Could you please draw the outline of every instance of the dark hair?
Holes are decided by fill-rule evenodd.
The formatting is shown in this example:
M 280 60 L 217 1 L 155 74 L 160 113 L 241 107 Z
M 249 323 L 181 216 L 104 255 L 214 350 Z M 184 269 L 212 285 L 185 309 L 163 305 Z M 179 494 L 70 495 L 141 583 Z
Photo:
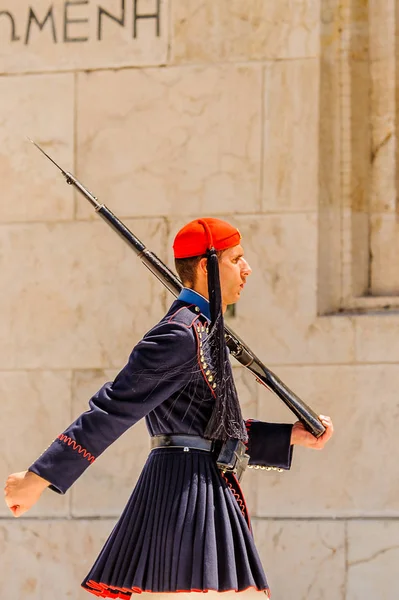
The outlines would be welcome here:
M 196 281 L 196 273 L 198 265 L 201 259 L 208 257 L 204 253 L 203 255 L 181 259 L 175 259 L 175 267 L 178 274 L 185 287 L 194 288 Z M 219 261 L 224 251 L 224 250 L 215 252 Z
M 201 259 L 205 257 L 206 255 L 199 256 L 181 259 L 175 259 L 175 267 L 178 274 L 181 280 L 185 286 L 193 288 L 195 285 L 197 267 Z

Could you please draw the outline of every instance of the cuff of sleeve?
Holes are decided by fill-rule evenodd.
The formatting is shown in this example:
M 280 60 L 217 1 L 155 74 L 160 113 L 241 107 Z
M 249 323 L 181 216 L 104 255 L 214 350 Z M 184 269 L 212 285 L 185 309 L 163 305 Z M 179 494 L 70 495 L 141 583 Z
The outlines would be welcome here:
M 256 467 L 256 466 L 277 469 L 289 470 L 291 466 L 293 454 L 293 448 L 291 441 L 292 424 L 288 424 L 270 423 L 252 420 L 246 422 L 248 433 L 248 453 L 250 457 L 249 466 Z
M 38 469 L 35 464 L 32 464 L 28 469 L 28 471 L 35 473 L 35 474 L 44 479 L 45 479 L 50 482 L 50 484 L 47 489 L 49 489 L 56 492 L 60 494 L 64 494 L 66 490 L 61 489 L 61 488 L 56 486 L 51 480 L 51 475 L 47 475 L 44 471 L 45 470 Z
M 50 482 L 49 488 L 57 493 L 64 494 L 80 476 L 94 460 L 93 456 L 82 450 L 80 445 L 68 444 L 61 441 L 57 438 L 43 454 L 27 469 Z M 74 449 L 76 446 L 79 450 Z

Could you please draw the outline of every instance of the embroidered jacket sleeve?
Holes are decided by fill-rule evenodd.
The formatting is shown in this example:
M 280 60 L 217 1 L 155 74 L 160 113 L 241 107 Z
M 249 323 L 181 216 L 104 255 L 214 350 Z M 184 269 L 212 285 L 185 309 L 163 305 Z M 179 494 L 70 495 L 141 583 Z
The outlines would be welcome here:
M 28 468 L 51 483 L 50 488 L 63 494 L 97 457 L 129 428 L 181 388 L 187 383 L 192 372 L 192 362 L 196 356 L 196 344 L 191 330 L 180 323 L 161 322 L 143 338 L 133 350 L 126 365 L 113 382 L 106 383 L 89 401 L 89 410 L 80 415 L 63 433 L 59 435 L 44 453 Z
M 292 424 L 278 423 L 271 423 L 254 420 L 246 420 L 246 425 L 248 436 L 248 453 L 250 457 L 249 466 L 254 467 L 289 470 L 291 466 L 293 446 L 290 444 Z

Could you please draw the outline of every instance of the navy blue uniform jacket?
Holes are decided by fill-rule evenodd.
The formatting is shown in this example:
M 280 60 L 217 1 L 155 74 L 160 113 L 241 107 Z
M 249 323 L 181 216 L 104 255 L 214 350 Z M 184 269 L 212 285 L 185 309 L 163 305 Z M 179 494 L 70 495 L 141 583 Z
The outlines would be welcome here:
M 184 289 L 162 320 L 150 330 L 134 348 L 126 365 L 113 381 L 105 384 L 89 401 L 89 410 L 80 415 L 49 447 L 28 469 L 49 481 L 53 490 L 63 494 L 96 458 L 124 432 L 145 416 L 150 435 L 178 433 L 203 436 L 214 405 L 214 385 L 212 367 L 207 350 L 207 332 L 209 324 L 209 312 L 208 301 L 192 290 Z M 289 469 L 292 455 L 290 440 L 292 424 L 277 424 L 247 420 L 249 464 L 253 466 Z

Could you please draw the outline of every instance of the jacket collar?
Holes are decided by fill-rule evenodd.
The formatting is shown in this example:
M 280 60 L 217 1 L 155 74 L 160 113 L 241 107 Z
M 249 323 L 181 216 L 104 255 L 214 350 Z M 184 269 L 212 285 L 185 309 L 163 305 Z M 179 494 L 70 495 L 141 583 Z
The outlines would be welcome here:
M 197 306 L 202 314 L 210 321 L 210 310 L 209 303 L 207 299 L 197 292 L 189 288 L 183 288 L 178 297 L 177 300 L 193 305 Z

